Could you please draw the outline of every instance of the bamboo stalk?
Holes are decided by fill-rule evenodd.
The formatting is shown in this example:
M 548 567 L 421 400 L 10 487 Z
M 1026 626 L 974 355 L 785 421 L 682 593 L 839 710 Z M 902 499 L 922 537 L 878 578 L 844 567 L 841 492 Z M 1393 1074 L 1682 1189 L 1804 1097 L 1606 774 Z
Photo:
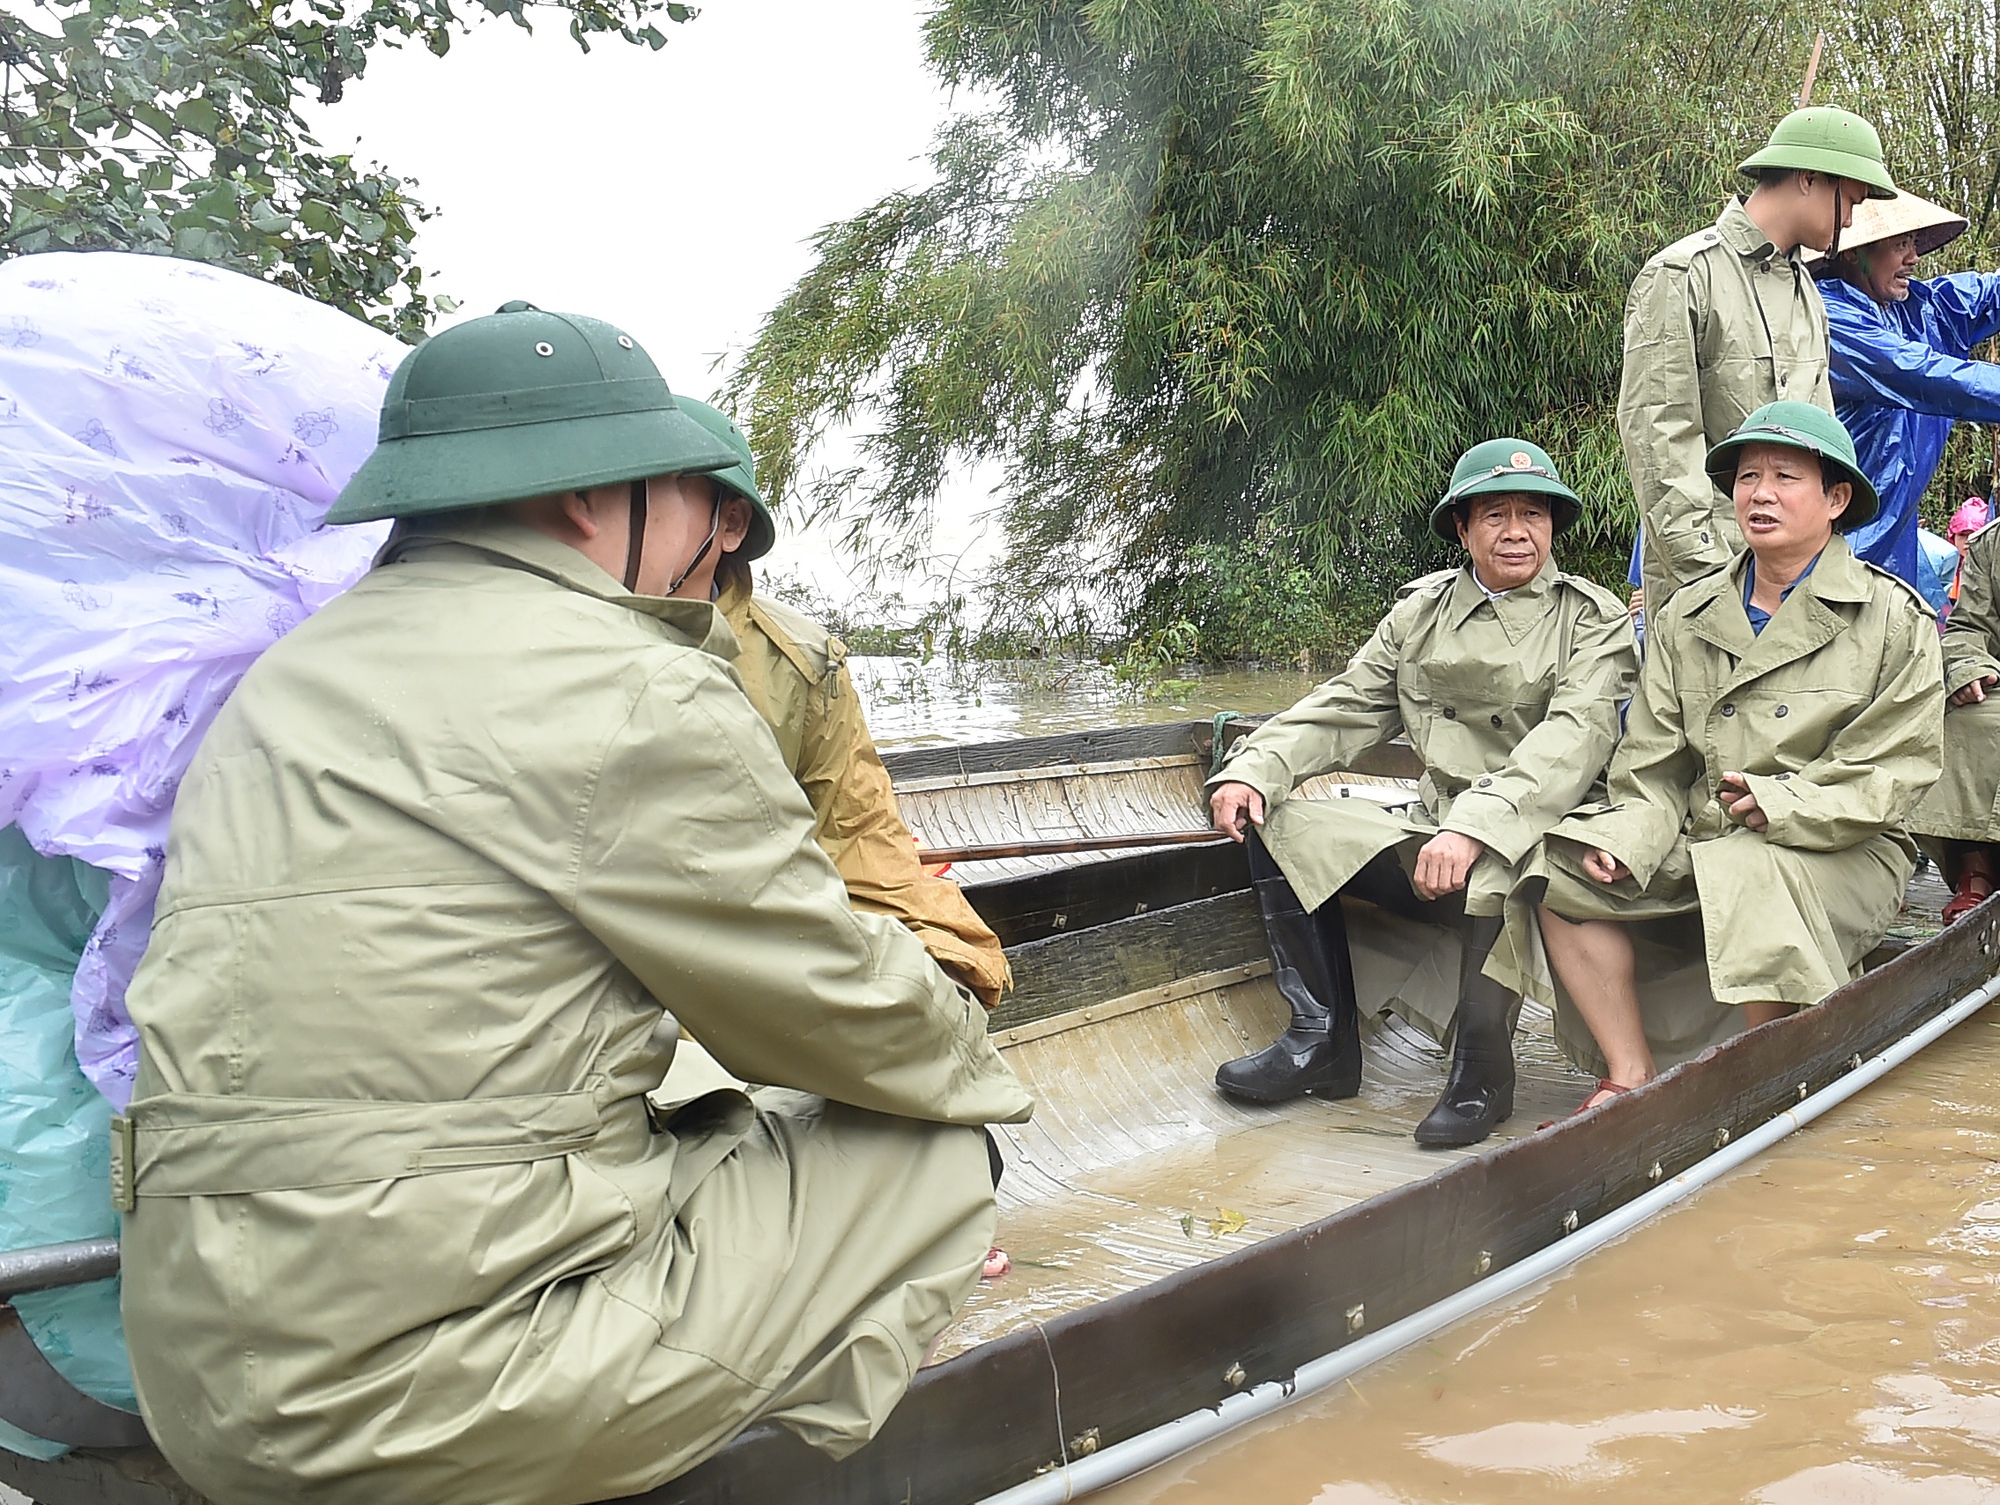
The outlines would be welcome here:
M 1210 844 L 1230 839 L 1215 830 L 1189 830 L 1116 835 L 1090 835 L 1034 841 L 928 848 L 920 847 L 917 854 L 920 863 L 927 865 L 1132 848 Z
M 1822 56 L 1823 49 L 1826 38 L 1823 30 L 1817 32 L 1813 49 L 1798 97 L 1798 108 L 1805 108 L 1810 104 L 1811 98 Z

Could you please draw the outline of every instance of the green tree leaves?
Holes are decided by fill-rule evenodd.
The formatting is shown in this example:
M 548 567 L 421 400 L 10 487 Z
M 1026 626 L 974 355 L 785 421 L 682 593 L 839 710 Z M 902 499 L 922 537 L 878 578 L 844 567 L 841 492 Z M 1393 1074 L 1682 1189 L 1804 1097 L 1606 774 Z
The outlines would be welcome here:
M 889 198 L 819 236 L 816 264 L 771 313 L 732 381 L 770 487 L 888 553 L 923 541 L 931 497 L 951 465 L 987 461 L 1005 468 L 1009 600 L 1057 594 L 1086 569 L 1137 630 L 1193 620 L 1206 644 L 1256 652 L 1249 589 L 1264 558 L 1276 593 L 1266 654 L 1290 653 L 1373 616 L 1391 583 L 1445 559 L 1421 520 L 1459 451 L 1482 438 L 1517 432 L 1549 446 L 1588 501 L 1583 530 L 1564 550 L 1610 571 L 1632 509 L 1613 422 L 1625 287 L 1647 255 L 1712 218 L 1736 183 L 1732 167 L 1791 104 L 1815 25 L 1836 26 L 1818 97 L 1876 113 L 1900 174 L 1965 198 L 2000 197 L 2000 95 L 1992 94 L 1993 0 L 1923 0 L 1923 20 L 1880 0 L 1825 7 L 1673 0 L 1235 0 L 946 0 L 929 25 L 931 63 L 943 80 L 990 103 L 940 136 L 929 186 Z M 813 466 L 822 438 L 850 422 L 861 433 L 859 464 L 831 472 Z M 1944 48 L 1970 48 L 1970 72 Z
M 440 303 L 425 291 L 412 243 L 427 210 L 398 177 L 320 148 L 296 108 L 304 96 L 337 102 L 346 82 L 362 75 L 372 48 L 418 40 L 442 56 L 454 35 L 488 14 L 528 26 L 528 0 L 481 0 L 463 16 L 446 0 L 35 0 L 0 15 L 0 256 L 54 249 L 124 249 L 168 253 L 235 267 L 313 296 L 409 338 L 419 337 Z M 685 22 L 695 12 L 668 0 L 561 0 L 553 5 L 580 46 L 605 35 L 658 49 L 667 40 L 653 21 Z

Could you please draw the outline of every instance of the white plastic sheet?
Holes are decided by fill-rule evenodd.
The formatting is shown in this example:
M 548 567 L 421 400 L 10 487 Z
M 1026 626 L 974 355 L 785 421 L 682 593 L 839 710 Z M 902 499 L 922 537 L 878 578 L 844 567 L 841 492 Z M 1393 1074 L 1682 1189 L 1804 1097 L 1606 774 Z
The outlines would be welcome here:
M 0 263 L 0 826 L 17 822 L 38 852 L 78 858 L 113 874 L 109 903 L 79 967 L 73 992 L 78 1065 L 101 1092 L 121 1109 L 130 1096 L 137 1046 L 123 996 L 148 937 L 176 784 L 220 705 L 256 655 L 364 572 L 387 527 L 323 528 L 322 515 L 374 444 L 381 392 L 407 348 L 369 325 L 259 280 L 175 259 L 106 252 L 33 255 Z

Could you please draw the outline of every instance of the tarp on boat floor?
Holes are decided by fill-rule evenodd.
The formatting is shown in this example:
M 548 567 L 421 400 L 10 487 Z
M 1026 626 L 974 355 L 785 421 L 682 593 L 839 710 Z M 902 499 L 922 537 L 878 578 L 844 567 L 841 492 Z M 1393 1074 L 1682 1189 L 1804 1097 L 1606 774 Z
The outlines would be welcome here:
M 267 646 L 363 574 L 387 527 L 324 529 L 323 513 L 374 444 L 382 390 L 407 348 L 369 325 L 254 278 L 170 258 L 103 252 L 24 256 L 0 264 L 0 1044 L 0 1251 L 112 1234 L 106 1120 L 130 1096 L 137 1046 L 123 997 L 148 937 L 174 791 L 200 738 L 242 673 Z M 81 1390 L 112 1405 L 133 1406 L 113 1281 L 16 1299 L 16 1311 L 51 1363 Z M 0 1424 L 0 1445 L 41 1456 L 61 1451 Z

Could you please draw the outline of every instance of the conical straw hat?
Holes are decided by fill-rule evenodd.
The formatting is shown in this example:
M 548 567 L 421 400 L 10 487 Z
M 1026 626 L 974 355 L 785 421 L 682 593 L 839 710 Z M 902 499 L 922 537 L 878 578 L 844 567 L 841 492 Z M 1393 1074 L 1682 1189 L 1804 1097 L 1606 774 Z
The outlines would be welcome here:
M 1851 226 L 1841 232 L 1839 247 L 1842 253 L 1914 233 L 1918 255 L 1930 254 L 1968 230 L 1967 219 L 1904 189 L 1894 200 L 1867 199 L 1855 208 Z M 1821 276 L 1830 272 L 1820 251 L 1807 250 L 1805 258 Z

